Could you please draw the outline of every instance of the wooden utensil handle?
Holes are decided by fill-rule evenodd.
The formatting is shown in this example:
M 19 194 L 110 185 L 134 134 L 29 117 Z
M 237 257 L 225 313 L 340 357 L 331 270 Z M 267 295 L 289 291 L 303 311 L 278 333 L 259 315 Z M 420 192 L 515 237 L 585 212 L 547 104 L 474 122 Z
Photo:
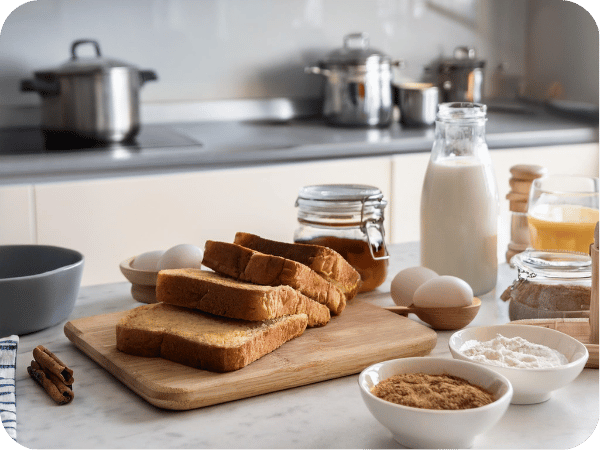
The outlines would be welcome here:
M 383 308 L 389 311 L 406 317 L 409 313 L 414 313 L 414 308 L 410 307 L 398 306 L 394 306 L 392 307 L 387 307 Z
M 595 344 L 599 344 L 599 312 L 598 308 L 599 300 L 599 248 L 598 250 L 599 240 L 598 235 L 599 231 L 598 228 L 599 226 L 597 222 L 595 230 L 594 241 L 590 246 L 590 254 L 592 261 L 592 284 L 590 304 L 590 343 Z

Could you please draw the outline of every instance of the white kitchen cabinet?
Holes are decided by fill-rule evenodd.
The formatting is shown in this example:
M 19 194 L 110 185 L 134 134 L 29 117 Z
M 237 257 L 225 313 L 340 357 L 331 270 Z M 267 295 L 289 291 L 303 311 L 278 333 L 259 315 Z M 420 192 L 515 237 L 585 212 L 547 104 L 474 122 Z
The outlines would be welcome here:
M 4 186 L 0 186 L 0 245 L 19 244 L 32 244 L 36 243 L 35 213 L 34 198 L 34 190 L 32 185 L 8 185 Z
M 190 243 L 201 246 L 206 239 L 232 241 L 236 231 L 247 231 L 274 239 L 290 241 L 297 224 L 295 202 L 299 188 L 305 185 L 324 183 L 363 183 L 380 187 L 389 203 L 385 213 L 387 243 L 399 243 L 419 240 L 421 188 L 430 154 L 426 152 L 381 157 L 346 159 L 178 173 L 7 186 L 0 187 L 0 244 L 33 243 L 64 246 L 80 250 L 86 257 L 83 285 L 120 281 L 124 280 L 118 268 L 119 261 L 148 250 L 165 249 L 180 243 Z M 511 165 L 528 163 L 544 165 L 550 172 L 598 176 L 598 143 L 544 147 L 491 150 L 499 190 L 501 215 L 498 254 L 502 261 L 509 241 L 508 181 Z
M 150 250 L 165 249 L 177 244 L 186 243 L 202 246 L 206 239 L 232 241 L 236 231 L 247 231 L 273 239 L 291 241 L 297 225 L 295 203 L 299 187 L 310 184 L 335 183 L 361 183 L 378 186 L 388 199 L 391 191 L 390 159 L 386 157 L 341 160 L 159 175 L 40 184 L 35 186 L 38 243 L 65 246 L 79 250 L 86 258 L 82 284 L 87 285 L 125 280 L 117 267 L 125 258 Z
M 558 146 L 496 149 L 490 151 L 499 192 L 500 208 L 500 223 L 498 243 L 499 260 L 503 261 L 510 237 L 510 218 L 509 203 L 506 196 L 509 191 L 510 167 L 517 164 L 537 164 L 546 167 L 551 174 L 568 174 L 598 177 L 598 158 L 599 148 L 597 143 L 589 144 L 563 145 Z M 391 231 L 394 243 L 406 242 L 419 240 L 421 191 L 430 153 L 424 153 L 395 155 L 392 159 L 392 180 Z

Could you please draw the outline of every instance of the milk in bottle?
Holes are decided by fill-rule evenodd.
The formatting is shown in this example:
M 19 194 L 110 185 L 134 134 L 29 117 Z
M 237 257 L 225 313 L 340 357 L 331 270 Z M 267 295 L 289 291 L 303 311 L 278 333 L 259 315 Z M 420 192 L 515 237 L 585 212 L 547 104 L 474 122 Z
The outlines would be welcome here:
M 421 204 L 421 264 L 435 271 L 440 275 L 451 275 L 461 278 L 470 284 L 476 296 L 492 291 L 496 284 L 498 259 L 497 251 L 498 194 L 492 170 L 490 157 L 485 138 L 485 105 L 469 103 L 448 103 L 440 105 L 436 121 L 436 135 L 423 186 Z

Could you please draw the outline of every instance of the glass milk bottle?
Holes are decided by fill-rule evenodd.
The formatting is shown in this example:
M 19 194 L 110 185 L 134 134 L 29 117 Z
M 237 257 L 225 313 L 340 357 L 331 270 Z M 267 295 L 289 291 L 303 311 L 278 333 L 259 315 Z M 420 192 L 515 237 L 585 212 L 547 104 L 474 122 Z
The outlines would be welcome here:
M 497 234 L 499 209 L 497 188 L 491 165 L 490 155 L 485 139 L 486 105 L 471 103 L 440 103 L 436 119 L 435 138 L 422 190 L 420 239 L 421 247 L 421 265 L 429 268 L 441 275 L 451 275 L 461 278 L 471 286 L 475 296 L 490 292 L 496 286 L 498 260 L 497 251 Z

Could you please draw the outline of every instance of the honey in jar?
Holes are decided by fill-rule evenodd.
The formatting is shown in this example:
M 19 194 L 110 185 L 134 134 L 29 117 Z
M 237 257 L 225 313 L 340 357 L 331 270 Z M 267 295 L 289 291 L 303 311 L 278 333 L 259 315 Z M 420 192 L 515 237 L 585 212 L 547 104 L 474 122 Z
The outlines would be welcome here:
M 294 235 L 294 242 L 325 246 L 337 251 L 360 273 L 362 283 L 359 292 L 372 291 L 386 280 L 389 256 L 385 242 L 383 222 L 384 218 L 384 209 L 387 204 L 379 188 L 363 185 L 315 185 L 302 188 L 296 202 L 299 226 Z

